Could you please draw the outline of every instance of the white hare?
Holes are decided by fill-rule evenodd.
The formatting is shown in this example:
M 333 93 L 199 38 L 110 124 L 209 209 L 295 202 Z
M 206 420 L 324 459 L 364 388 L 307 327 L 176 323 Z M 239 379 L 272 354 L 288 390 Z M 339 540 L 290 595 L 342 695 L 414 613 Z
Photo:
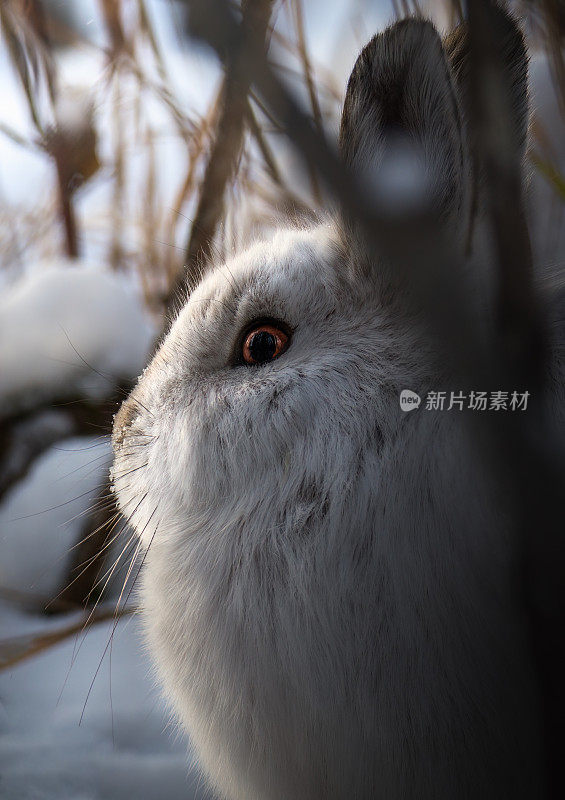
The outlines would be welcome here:
M 146 547 L 142 595 L 148 638 L 164 689 L 198 753 L 200 765 L 220 796 L 234 800 L 370 800 L 542 797 L 540 714 L 525 622 L 514 592 L 515 536 L 492 476 L 478 462 L 468 431 L 455 412 L 401 411 L 398 394 L 406 387 L 424 393 L 445 384 L 427 334 L 403 308 L 402 295 L 393 291 L 353 228 L 337 221 L 302 230 L 285 230 L 204 276 L 115 420 L 113 478 L 121 507 Z M 444 46 L 431 23 L 409 19 L 372 39 L 359 58 L 348 86 L 340 144 L 344 161 L 369 173 L 381 156 L 383 133 L 397 126 L 422 143 L 444 225 L 454 247 L 454 264 L 465 250 L 471 217 L 471 168 L 462 113 L 463 33 Z M 525 144 L 527 124 L 527 56 L 516 24 L 507 18 L 506 67 L 512 80 L 515 121 Z M 473 223 L 475 261 L 483 224 L 480 213 Z M 460 281 L 474 281 L 470 267 Z

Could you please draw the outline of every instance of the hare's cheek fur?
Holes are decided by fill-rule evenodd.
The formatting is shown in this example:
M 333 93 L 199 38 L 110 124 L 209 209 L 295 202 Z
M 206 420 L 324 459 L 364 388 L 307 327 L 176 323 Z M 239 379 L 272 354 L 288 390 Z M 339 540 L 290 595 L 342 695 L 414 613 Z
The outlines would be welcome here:
M 216 451 L 219 478 L 201 461 L 206 477 L 184 507 L 170 508 L 148 554 L 143 589 L 148 634 L 161 677 L 174 707 L 192 737 L 203 767 L 227 797 L 245 800 L 348 798 L 398 797 L 398 773 L 421 788 L 423 797 L 456 797 L 460 781 L 479 781 L 492 798 L 503 797 L 515 757 L 526 766 L 537 760 L 536 721 L 524 644 L 518 619 L 509 604 L 508 550 L 503 537 L 504 522 L 491 513 L 492 499 L 484 483 L 473 474 L 466 442 L 432 420 L 416 446 L 409 426 L 396 442 L 356 441 L 349 432 L 331 443 L 316 418 L 312 419 L 325 469 L 316 469 L 307 451 L 314 441 L 267 469 L 268 453 L 258 447 L 234 451 L 257 462 L 234 478 L 234 493 L 224 481 L 238 469 Z M 511 796 L 536 797 L 536 787 L 530 783 L 522 796 L 523 774 L 518 770 Z M 505 722 L 482 721 L 494 701 Z M 207 478 L 220 488 L 216 496 L 203 485 Z M 440 445 L 446 461 L 439 466 L 434 455 Z M 200 489 L 210 497 L 208 507 L 197 499 Z M 496 753 L 496 766 L 487 767 L 492 753 Z
M 280 502 L 296 493 L 299 506 L 318 507 L 331 491 L 346 490 L 350 475 L 344 467 L 371 442 L 378 448 L 383 437 L 375 416 L 375 408 L 397 400 L 375 380 L 374 372 L 367 370 L 365 352 L 344 340 L 344 354 L 318 354 L 317 363 L 281 365 L 278 369 L 237 367 L 220 378 L 214 376 L 183 374 L 163 381 L 152 398 L 153 366 L 129 400 L 133 421 L 116 419 L 119 433 L 115 435 L 116 459 L 114 482 L 125 514 L 132 513 L 132 521 L 146 543 L 158 519 L 162 536 L 178 520 L 184 531 L 192 518 L 197 529 L 201 519 L 224 513 L 246 516 L 265 497 Z M 144 499 L 134 513 L 132 506 L 135 497 Z M 320 476 L 318 466 L 321 456 L 326 467 Z M 152 513 L 153 523 L 146 523 Z

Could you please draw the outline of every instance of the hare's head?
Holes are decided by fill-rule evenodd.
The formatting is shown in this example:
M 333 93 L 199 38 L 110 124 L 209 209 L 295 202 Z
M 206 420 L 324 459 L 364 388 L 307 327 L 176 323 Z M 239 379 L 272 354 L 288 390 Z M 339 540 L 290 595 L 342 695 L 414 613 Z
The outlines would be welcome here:
M 402 285 L 387 280 L 388 267 L 379 253 L 371 251 L 354 222 L 340 216 L 309 229 L 285 230 L 226 263 L 214 265 L 192 294 L 116 419 L 114 482 L 122 509 L 147 543 L 155 533 L 177 527 L 186 532 L 189 519 L 242 516 L 265 501 L 270 513 L 290 509 L 302 496 L 320 511 L 332 493 L 340 494 L 350 481 L 355 459 L 368 448 L 377 451 L 403 418 L 398 412 L 398 390 L 407 379 L 415 385 L 426 372 L 425 344 L 413 315 L 405 314 Z M 478 177 L 473 167 L 465 120 L 467 42 L 460 29 L 444 44 L 429 21 L 403 20 L 372 40 L 358 58 L 347 88 L 340 135 L 340 156 L 397 221 L 405 205 L 418 204 L 430 211 L 453 251 L 454 265 L 459 267 L 476 228 Z M 501 15 L 518 138 L 524 145 L 527 125 L 527 62 L 522 36 L 512 21 Z
M 398 403 L 402 388 L 425 388 L 437 376 L 433 349 L 417 314 L 405 310 L 403 288 L 352 219 L 339 215 L 311 228 L 287 230 L 210 270 L 194 290 L 115 421 L 113 478 L 121 509 L 140 537 L 147 552 L 144 597 L 155 655 L 169 693 L 198 746 L 202 763 L 230 798 L 373 797 L 380 769 L 382 797 L 433 796 L 400 790 L 376 741 L 393 748 L 408 736 L 399 720 L 419 712 L 406 708 L 401 678 L 393 677 L 399 703 L 386 703 L 374 681 L 388 667 L 374 650 L 378 628 L 407 670 L 403 636 L 391 638 L 395 602 L 387 588 L 396 580 L 430 600 L 422 575 L 393 563 L 395 547 L 401 563 L 408 555 L 411 536 L 428 555 L 427 531 L 442 527 L 449 531 L 469 525 L 468 503 L 453 503 L 453 524 L 445 523 L 451 508 L 434 488 L 436 459 L 427 446 L 439 441 L 431 415 L 403 414 Z M 347 89 L 340 138 L 340 156 L 398 221 L 401 203 L 418 202 L 430 210 L 459 267 L 473 240 L 479 179 L 471 157 L 464 112 L 466 41 L 461 31 L 444 45 L 430 22 L 408 20 L 373 38 L 358 58 Z M 526 127 L 526 57 L 520 33 L 505 16 L 508 69 L 516 124 L 523 144 Z M 368 710 L 379 705 L 384 734 Z M 447 450 L 446 482 L 456 473 Z M 440 570 L 433 580 L 459 583 Z M 372 764 L 367 774 L 360 774 L 359 763 Z

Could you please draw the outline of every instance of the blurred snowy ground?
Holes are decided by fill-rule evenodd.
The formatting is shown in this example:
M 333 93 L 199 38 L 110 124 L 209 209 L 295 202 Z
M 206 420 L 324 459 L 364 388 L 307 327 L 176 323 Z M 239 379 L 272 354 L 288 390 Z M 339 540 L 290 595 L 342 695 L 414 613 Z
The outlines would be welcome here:
M 0 673 L 0 797 L 4 800 L 121 800 L 127 798 L 190 800 L 207 796 L 187 754 L 186 744 L 168 725 L 166 712 L 149 673 L 148 661 L 142 648 L 138 619 L 130 616 L 117 622 L 96 623 L 86 634 L 75 634 Z M 18 348 L 0 347 L 2 408 L 12 407 L 39 393 L 45 398 L 78 387 L 90 397 L 104 390 L 106 382 L 137 374 L 144 365 L 155 331 L 142 305 L 115 275 L 94 269 L 58 265 L 26 275 L 0 305 L 0 329 L 22 330 Z M 0 636 L 5 658 L 26 648 L 29 642 L 83 620 L 75 614 L 47 617 L 22 608 L 21 597 L 39 609 L 60 590 L 70 549 L 78 540 L 84 515 L 93 502 L 102 478 L 107 474 L 112 451 L 107 436 L 64 438 L 36 460 L 29 474 L 8 493 L 0 507 Z M 124 579 L 124 569 L 108 587 L 108 598 L 115 597 Z M 77 303 L 86 293 L 91 303 Z
M 100 624 L 92 628 L 86 637 L 73 637 L 23 663 L 7 673 L 0 673 L 0 796 L 5 800 L 157 800 L 188 800 L 209 798 L 187 755 L 186 744 L 168 724 L 165 710 L 148 672 L 147 662 L 141 646 L 138 620 L 134 617 L 120 621 L 113 635 L 112 645 L 97 675 L 96 671 L 112 634 L 112 623 Z M 0 606 L 0 637 L 21 636 L 26 633 L 45 632 L 61 623 L 27 616 L 4 604 Z
M 167 726 L 167 716 L 148 672 L 148 662 L 142 650 L 137 618 L 120 619 L 108 648 L 113 622 L 96 624 L 85 635 L 77 634 L 0 673 L 0 797 L 4 800 L 99 800 L 129 798 L 193 798 L 205 796 L 194 770 L 189 777 L 190 763 L 185 745 Z M 77 389 L 91 397 L 107 390 L 107 382 L 135 376 L 143 367 L 156 330 L 139 300 L 117 275 L 87 267 L 57 264 L 32 271 L 6 293 L 0 305 L 1 411 L 24 407 L 28 398 L 57 396 Z M 21 651 L 30 641 L 80 621 L 76 614 L 48 617 L 22 609 L 21 598 L 40 609 L 60 590 L 70 549 L 78 540 L 85 512 L 92 504 L 110 463 L 111 449 L 107 435 L 63 439 L 37 459 L 27 477 L 11 489 L 0 506 L 0 636 L 4 656 Z M 122 587 L 123 570 L 108 587 L 110 599 Z M 87 295 L 89 304 L 78 302 Z
M 109 387 L 135 379 L 145 365 L 148 353 L 158 332 L 127 277 L 103 269 L 98 265 L 61 259 L 51 262 L 36 263 L 15 285 L 4 288 L 0 301 L 0 417 L 38 405 L 55 398 L 60 401 L 70 396 L 94 399 L 107 397 Z
M 56 595 L 63 582 L 68 551 L 78 541 L 83 516 L 95 499 L 98 486 L 107 473 L 111 459 L 111 448 L 107 436 L 99 437 L 79 437 L 63 440 L 54 445 L 36 460 L 28 476 L 11 490 L 0 507 L 0 586 L 2 590 L 42 599 L 47 602 Z

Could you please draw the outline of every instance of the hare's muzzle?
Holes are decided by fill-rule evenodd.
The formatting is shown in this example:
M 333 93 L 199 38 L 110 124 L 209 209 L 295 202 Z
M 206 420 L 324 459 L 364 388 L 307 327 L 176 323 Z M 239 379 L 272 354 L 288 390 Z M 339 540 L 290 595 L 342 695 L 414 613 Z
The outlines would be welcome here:
M 140 405 L 136 402 L 132 392 L 128 397 L 121 405 L 114 418 L 112 434 L 112 442 L 115 453 L 122 444 L 128 429 L 132 426 L 139 414 L 140 410 Z

